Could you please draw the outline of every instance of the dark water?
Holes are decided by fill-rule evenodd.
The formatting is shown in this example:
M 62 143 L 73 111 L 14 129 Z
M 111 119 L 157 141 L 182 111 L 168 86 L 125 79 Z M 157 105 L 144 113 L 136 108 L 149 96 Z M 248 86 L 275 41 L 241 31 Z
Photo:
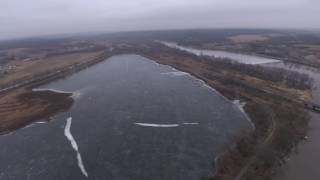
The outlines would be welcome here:
M 202 82 L 198 81 L 183 73 L 174 70 L 167 66 L 158 65 L 140 56 L 132 55 L 114 56 L 106 61 L 66 78 L 41 87 L 66 91 L 74 92 L 75 103 L 68 112 L 56 115 L 50 123 L 34 125 L 17 131 L 12 134 L 0 137 L 0 180 L 78 180 L 82 179 L 99 180 L 192 180 L 201 179 L 208 176 L 212 170 L 212 163 L 225 143 L 229 142 L 241 129 L 251 127 L 245 116 L 236 106 L 205 86 Z M 78 159 L 75 149 L 77 145 L 79 150 Z M 68 134 L 67 121 L 72 133 Z

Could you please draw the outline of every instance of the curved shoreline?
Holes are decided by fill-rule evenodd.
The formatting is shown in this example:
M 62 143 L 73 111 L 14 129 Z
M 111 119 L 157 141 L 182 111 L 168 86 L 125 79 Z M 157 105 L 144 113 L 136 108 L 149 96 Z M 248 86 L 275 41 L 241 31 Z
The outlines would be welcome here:
M 263 100 L 266 101 L 270 101 L 272 107 L 272 111 L 276 111 L 278 114 L 283 115 L 279 111 L 284 110 L 276 107 L 277 103 L 281 102 L 282 99 L 274 99 L 279 96 L 272 96 L 272 94 L 264 94 L 267 92 L 261 91 L 255 92 L 257 97 L 263 93 L 263 99 L 256 99 L 255 95 L 247 94 L 241 94 L 237 95 L 241 98 L 237 98 L 233 92 L 236 90 L 228 89 L 227 85 L 222 83 L 223 79 L 222 78 L 221 82 L 217 80 L 215 76 L 209 78 L 204 76 L 206 74 L 201 74 L 193 69 L 189 67 L 185 67 L 186 64 L 178 64 L 182 62 L 177 61 L 166 61 L 162 58 L 157 58 L 147 53 L 142 53 L 136 52 L 136 54 L 140 54 L 160 64 L 167 65 L 180 71 L 189 73 L 192 76 L 200 81 L 204 84 L 210 88 L 211 86 L 215 92 L 219 92 L 223 98 L 226 98 L 229 102 L 233 103 L 228 99 L 239 99 L 243 100 L 249 104 L 245 108 L 251 118 L 250 118 L 254 123 L 257 130 L 253 133 L 257 133 L 253 135 L 252 134 L 243 136 L 244 138 L 239 137 L 239 142 L 246 141 L 249 136 L 253 136 L 257 139 L 249 139 L 249 142 L 253 141 L 250 145 L 257 146 L 258 142 L 262 138 L 268 137 L 265 132 L 268 131 L 270 124 L 266 125 L 267 124 L 258 124 L 262 121 L 267 119 L 262 118 L 259 113 L 266 113 L 264 112 L 256 112 L 257 108 L 262 108 L 259 110 L 264 111 L 264 107 L 262 102 L 259 101 Z M 289 109 L 297 106 L 292 102 L 286 102 L 285 106 L 289 106 Z M 56 79 L 54 78 L 49 80 L 37 82 L 35 80 L 34 84 L 46 83 L 50 81 Z M 225 163 L 230 163 L 226 160 L 222 159 L 223 158 L 227 158 L 231 156 L 227 153 L 221 158 Z M 232 86 L 239 86 L 238 84 L 232 84 Z M 237 148 L 238 143 L 234 146 Z M 221 171 L 218 168 L 217 172 Z M 240 84 L 240 86 L 245 84 Z M 237 109 L 240 110 L 238 106 Z M 238 161 L 240 159 L 235 159 Z M 237 170 L 236 168 L 232 170 Z M 301 111 L 297 111 L 296 113 Z M 259 107 L 256 106 L 259 105 Z
M 318 68 L 320 67 L 312 64 L 295 61 L 294 60 L 290 61 L 289 59 L 284 59 L 286 60 L 281 60 L 285 67 L 281 66 L 278 68 L 282 68 L 286 69 L 287 63 L 289 67 L 290 65 L 308 68 Z M 293 152 L 291 151 L 295 148 L 292 146 L 298 146 L 299 142 L 295 141 L 293 141 L 293 145 L 291 146 L 286 150 L 285 151 L 285 155 L 281 155 L 281 157 L 279 157 L 279 162 L 277 163 L 281 164 L 281 166 L 285 164 L 285 161 L 288 161 L 288 157 Z M 271 124 L 269 130 L 270 128 L 269 134 L 266 138 L 267 141 L 270 141 L 276 132 L 276 128 L 277 126 L 276 122 L 278 121 L 273 120 L 273 121 L 269 123 Z M 242 168 L 238 174 L 238 175 L 233 179 L 238 180 L 245 175 L 246 171 L 250 165 L 254 163 L 254 159 L 252 159 L 248 161 L 247 165 Z M 311 76 L 308 72 L 303 72 L 303 69 L 302 72 L 307 74 L 313 78 L 317 81 L 317 80 L 319 76 L 314 74 L 316 72 L 311 72 Z M 259 54 L 251 53 L 250 55 L 261 57 L 276 59 L 278 59 L 270 56 L 264 56 Z M 309 137 L 307 136 L 299 135 L 301 136 L 301 137 L 300 141 L 304 141 Z M 300 179 L 303 177 L 307 177 L 306 174 L 308 172 L 306 169 L 303 171 L 305 175 L 300 178 Z M 292 172 L 288 175 L 293 179 L 294 175 L 294 172 Z M 315 98 L 317 99 L 313 99 L 310 101 L 314 101 L 314 100 L 318 102 L 318 94 Z M 304 127 L 302 128 L 308 129 L 309 125 L 304 125 Z M 301 160 L 301 157 L 298 155 L 295 156 L 300 157 L 300 163 L 306 162 Z M 314 121 L 314 117 L 312 114 L 311 118 L 312 117 L 310 121 Z M 312 94 L 316 93 L 320 90 L 315 90 L 315 92 L 314 93 L 312 89 Z M 292 71 L 299 72 L 300 72 L 300 70 L 295 69 Z M 299 166 L 300 165 L 295 165 L 298 167 L 294 167 L 297 171 Z M 307 135 L 306 129 L 303 135 Z M 313 176 L 313 177 L 317 177 L 316 172 Z M 280 170 L 283 168 L 281 167 L 276 169 Z M 308 158 L 311 160 L 309 156 L 305 155 Z M 235 53 L 240 53 L 241 55 L 241 52 L 236 52 L 235 50 Z M 313 163 L 313 167 L 317 164 Z M 312 147 L 316 150 L 318 148 Z M 275 66 L 270 66 L 272 67 L 276 66 L 274 65 Z M 200 50 L 202 49 L 197 49 Z
M 133 49 L 127 49 L 127 53 L 132 53 L 139 54 L 155 61 L 161 64 L 168 65 L 177 69 L 180 71 L 187 72 L 200 79 L 229 99 L 239 99 L 248 103 L 245 108 L 256 127 L 255 132 L 245 132 L 236 138 L 233 146 L 229 147 L 221 156 L 216 159 L 218 167 L 215 171 L 215 176 L 209 178 L 214 180 L 223 179 L 231 179 L 237 176 L 241 170 L 250 159 L 249 157 L 257 156 L 258 160 L 252 162 L 245 174 L 246 178 L 253 179 L 258 176 L 263 175 L 266 180 L 272 176 L 272 171 L 273 164 L 276 164 L 282 157 L 275 154 L 265 159 L 260 159 L 269 154 L 265 154 L 271 148 L 271 152 L 277 152 L 278 154 L 287 153 L 291 146 L 304 138 L 308 125 L 308 117 L 301 102 L 290 100 L 289 96 L 285 93 L 278 91 L 275 84 L 271 86 L 271 90 L 268 84 L 271 81 L 251 79 L 246 80 L 247 76 L 245 74 L 241 75 L 228 74 L 220 71 L 225 68 L 229 71 L 228 67 L 221 67 L 213 62 L 202 58 L 167 47 L 161 46 L 157 43 L 145 45 L 145 46 L 139 50 L 138 45 Z M 272 128 L 269 120 L 269 111 L 275 114 L 276 127 Z M 281 141 L 283 133 L 289 133 L 295 137 L 281 142 Z M 300 98 L 303 93 L 307 97 L 310 92 L 305 90 L 302 94 L 298 93 L 294 95 L 295 91 L 291 94 Z M 259 145 L 267 138 L 267 143 L 263 145 L 263 151 L 259 150 Z M 269 135 L 270 129 L 275 129 L 271 135 Z M 289 132 L 283 131 L 289 128 Z M 280 88 L 285 91 L 284 87 Z M 147 45 L 149 49 L 145 49 Z M 260 84 L 263 82 L 267 84 Z M 264 86 L 269 89 L 266 90 Z
M 255 126 L 249 115 L 247 113 L 244 108 L 245 104 L 245 102 L 243 106 L 241 105 L 241 101 L 236 99 L 234 100 L 232 100 L 225 96 L 220 92 L 215 89 L 209 85 L 208 85 L 206 81 L 202 79 L 195 74 L 191 72 L 187 72 L 180 70 L 177 68 L 169 65 L 163 64 L 158 63 L 158 62 L 153 59 L 148 59 L 150 58 L 146 57 L 145 58 L 152 61 L 157 64 L 170 67 L 173 70 L 181 74 L 182 73 L 186 74 L 187 75 L 193 79 L 201 83 L 202 85 L 203 86 L 209 89 L 220 96 L 221 97 L 226 101 L 230 103 L 238 109 L 245 117 L 251 125 L 254 131 L 255 127 Z M 144 57 L 145 56 L 141 55 L 142 56 Z

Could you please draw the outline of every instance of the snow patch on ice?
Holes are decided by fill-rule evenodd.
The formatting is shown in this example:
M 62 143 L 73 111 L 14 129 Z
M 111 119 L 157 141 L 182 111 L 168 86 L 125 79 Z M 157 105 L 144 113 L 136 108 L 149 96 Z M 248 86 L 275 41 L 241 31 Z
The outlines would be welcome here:
M 178 124 L 159 124 L 145 123 L 133 123 L 140 126 L 153 127 L 168 128 L 178 127 L 180 125 Z
M 179 127 L 181 125 L 199 125 L 199 123 L 197 122 L 185 122 L 187 123 L 175 124 L 163 124 L 147 123 L 133 123 L 136 125 L 148 127 L 155 127 L 166 128 L 170 128 Z
M 245 112 L 244 108 L 246 104 L 245 102 L 241 102 L 240 100 L 234 100 L 233 103 L 234 104 L 243 112 Z
M 32 91 L 37 92 L 45 91 L 49 91 L 59 93 L 72 93 L 71 98 L 75 99 L 79 99 L 80 98 L 86 93 L 95 88 L 96 87 L 89 87 L 81 89 L 80 89 L 73 92 L 60 90 L 49 88 L 36 88 L 32 89 Z
M 72 148 L 76 151 L 77 155 L 77 157 L 78 165 L 81 171 L 84 176 L 88 177 L 88 174 L 84 166 L 78 146 L 73 136 L 72 135 L 70 130 L 72 121 L 72 117 L 69 117 L 67 120 L 66 127 L 65 125 L 64 133 L 67 138 L 70 142 L 72 146 Z
M 237 105 L 237 107 L 246 117 L 253 128 L 255 129 L 255 125 L 254 124 L 250 118 L 245 111 L 244 108 L 246 104 L 245 102 L 241 102 L 240 100 L 234 100 L 233 103 L 236 107 Z
M 70 92 L 59 90 L 49 88 L 47 89 L 43 88 L 45 89 L 39 88 L 36 88 L 32 89 L 32 91 L 37 92 L 45 91 L 49 91 L 59 93 L 73 93 L 71 92 Z

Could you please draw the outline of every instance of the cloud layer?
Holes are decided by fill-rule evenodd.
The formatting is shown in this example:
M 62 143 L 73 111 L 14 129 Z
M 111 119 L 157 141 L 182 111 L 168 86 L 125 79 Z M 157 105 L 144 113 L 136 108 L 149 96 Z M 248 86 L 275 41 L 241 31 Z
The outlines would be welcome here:
M 199 28 L 231 28 L 235 27 L 244 28 L 320 28 L 320 1 L 316 0 L 262 0 L 258 1 L 246 0 L 148 0 L 60 0 L 30 0 L 26 1 L 16 0 L 0 0 L 0 39 L 42 35 L 64 33 L 72 33 L 98 31 L 120 31 L 154 29 Z

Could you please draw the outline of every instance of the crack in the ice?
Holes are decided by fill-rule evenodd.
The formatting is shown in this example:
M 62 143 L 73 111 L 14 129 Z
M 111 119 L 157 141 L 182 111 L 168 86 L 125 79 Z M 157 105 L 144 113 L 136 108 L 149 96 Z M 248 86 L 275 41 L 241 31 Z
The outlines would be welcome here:
M 81 171 L 84 176 L 88 177 L 88 174 L 84 166 L 78 146 L 73 136 L 72 135 L 70 130 L 72 121 L 72 117 L 69 117 L 67 120 L 66 127 L 65 125 L 64 133 L 67 138 L 70 142 L 72 146 L 72 148 L 76 151 L 77 155 L 77 157 L 78 165 Z

